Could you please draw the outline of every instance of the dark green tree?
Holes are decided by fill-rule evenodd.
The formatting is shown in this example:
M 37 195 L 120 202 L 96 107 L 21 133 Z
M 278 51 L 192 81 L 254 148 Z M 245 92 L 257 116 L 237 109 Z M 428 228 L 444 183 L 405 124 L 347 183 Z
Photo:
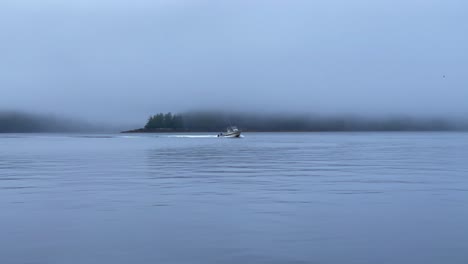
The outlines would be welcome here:
M 184 128 L 183 119 L 181 115 L 174 115 L 173 117 L 172 126 L 173 124 L 173 129 L 176 130 L 180 131 L 181 130 Z
M 156 115 L 155 114 L 154 121 L 154 128 L 164 128 L 164 114 L 160 113 Z
M 146 125 L 145 126 L 146 129 L 152 129 L 163 128 L 164 126 L 164 115 L 161 113 L 153 116 L 150 116 L 148 120 Z
M 151 116 L 148 118 L 148 120 L 144 128 L 147 129 L 153 128 L 154 118 L 155 117 Z
M 163 127 L 166 128 L 173 128 L 173 116 L 171 112 L 170 112 L 166 114 L 165 113 L 164 118 Z

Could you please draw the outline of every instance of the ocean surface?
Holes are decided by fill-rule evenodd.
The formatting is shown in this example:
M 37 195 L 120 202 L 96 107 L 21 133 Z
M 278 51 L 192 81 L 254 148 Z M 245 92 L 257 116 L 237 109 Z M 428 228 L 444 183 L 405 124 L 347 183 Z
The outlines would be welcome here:
M 202 134 L 0 134 L 0 264 L 46 264 L 195 263 L 199 264 L 246 263 L 409 263 L 437 263 L 468 264 L 468 133 L 246 133 L 242 139 L 228 139 Z

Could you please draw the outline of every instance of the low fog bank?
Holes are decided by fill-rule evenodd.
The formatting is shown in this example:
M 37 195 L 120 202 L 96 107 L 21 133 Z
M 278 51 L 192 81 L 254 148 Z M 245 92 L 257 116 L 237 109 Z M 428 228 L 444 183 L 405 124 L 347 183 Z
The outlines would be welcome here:
M 187 129 L 195 131 L 206 128 L 210 130 L 218 130 L 226 127 L 226 125 L 236 125 L 246 131 L 447 131 L 468 130 L 468 122 L 446 118 L 413 117 L 405 116 L 368 117 L 353 115 L 300 115 L 271 114 L 255 115 L 243 113 L 237 114 L 219 114 L 199 113 L 197 114 L 185 114 L 184 119 L 185 125 Z
M 437 117 L 424 117 L 397 115 L 385 116 L 330 114 L 262 113 L 202 111 L 191 111 L 173 115 L 172 126 L 166 121 L 151 126 L 148 119 L 135 120 L 130 123 L 126 121 L 98 122 L 90 122 L 75 118 L 53 115 L 30 113 L 18 111 L 0 111 L 0 133 L 35 133 L 58 132 L 81 133 L 91 132 L 100 133 L 111 133 L 141 127 L 137 132 L 164 132 L 179 131 L 202 132 L 217 132 L 225 130 L 227 126 L 235 125 L 244 131 L 259 132 L 275 131 L 279 132 L 304 131 L 426 131 L 468 131 L 468 120 L 456 118 Z
M 39 114 L 16 111 L 0 111 L 0 133 L 32 133 L 63 132 L 111 132 L 118 131 L 120 127 L 112 127 L 88 122 L 73 118 L 58 117 L 54 115 Z
M 383 117 L 350 115 L 336 115 L 278 114 L 225 113 L 221 113 L 206 111 L 200 111 L 198 112 L 188 112 L 176 115 L 182 119 L 182 124 L 174 127 L 167 126 L 168 122 L 161 122 L 162 126 L 149 126 L 149 120 L 142 132 L 175 131 L 191 131 L 196 132 L 213 131 L 220 131 L 225 130 L 227 126 L 235 125 L 244 131 L 276 131 L 280 132 L 303 131 L 411 131 L 468 131 L 468 121 L 451 118 L 419 117 L 403 116 L 404 115 Z

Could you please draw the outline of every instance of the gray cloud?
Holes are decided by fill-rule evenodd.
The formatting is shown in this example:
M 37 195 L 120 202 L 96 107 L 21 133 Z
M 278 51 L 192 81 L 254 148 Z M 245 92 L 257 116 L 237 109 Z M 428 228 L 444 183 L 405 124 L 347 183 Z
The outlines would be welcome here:
M 468 97 L 468 35 L 468 4 L 464 1 L 402 1 L 341 0 L 313 1 L 91 1 L 54 1 L 13 0 L 0 2 L 0 107 L 76 116 L 94 120 L 104 119 L 127 122 L 161 111 L 182 111 L 199 108 L 229 108 L 262 111 L 294 111 L 332 113 L 382 114 L 395 113 L 442 115 L 460 115 L 468 112 L 466 101 Z

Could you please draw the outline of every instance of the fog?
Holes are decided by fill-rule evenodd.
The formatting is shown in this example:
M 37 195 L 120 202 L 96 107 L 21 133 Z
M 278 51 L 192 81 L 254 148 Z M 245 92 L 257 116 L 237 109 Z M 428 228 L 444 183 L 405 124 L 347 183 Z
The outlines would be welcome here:
M 205 109 L 260 112 L 285 112 L 331 114 L 440 116 L 459 117 L 468 113 L 468 51 L 468 15 L 468 2 L 460 0 L 404 0 L 382 1 L 363 0 L 283 1 L 220 1 L 68 0 L 2 0 L 0 6 L 0 108 L 79 118 L 84 120 L 128 124 L 143 123 L 149 115 L 158 112 L 184 112 L 196 109 Z

